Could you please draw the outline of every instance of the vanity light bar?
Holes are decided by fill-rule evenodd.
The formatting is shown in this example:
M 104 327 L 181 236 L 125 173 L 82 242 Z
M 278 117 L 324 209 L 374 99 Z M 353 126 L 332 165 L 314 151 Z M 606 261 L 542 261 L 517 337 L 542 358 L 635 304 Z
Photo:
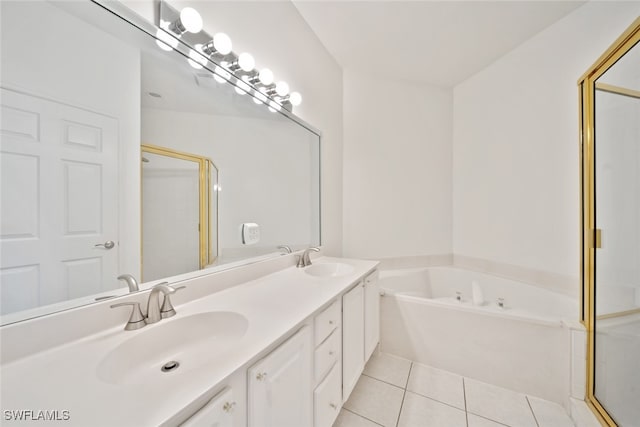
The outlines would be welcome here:
M 264 104 L 273 112 L 278 111 L 283 108 L 290 112 L 303 101 L 299 92 L 290 92 L 289 85 L 283 81 L 274 82 L 273 72 L 269 68 L 264 68 L 259 71 L 255 70 L 255 61 L 252 55 L 245 52 L 238 55 L 232 51 L 232 41 L 226 33 L 216 33 L 213 37 L 202 30 L 203 22 L 199 13 L 194 8 L 184 8 L 180 11 L 176 10 L 164 0 L 160 0 L 160 10 L 156 42 L 161 49 L 168 51 L 176 49 L 180 41 L 190 48 L 188 56 L 188 62 L 194 69 L 201 69 L 205 67 L 214 73 L 215 80 L 220 83 L 229 82 L 236 86 L 236 92 L 253 94 L 255 102 Z

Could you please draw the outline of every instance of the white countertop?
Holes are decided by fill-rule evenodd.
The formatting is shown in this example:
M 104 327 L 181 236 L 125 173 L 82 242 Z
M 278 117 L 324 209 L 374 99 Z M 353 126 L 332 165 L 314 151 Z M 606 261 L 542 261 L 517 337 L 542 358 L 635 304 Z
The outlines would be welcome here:
M 306 319 L 327 304 L 376 267 L 377 262 L 323 257 L 314 260 L 314 264 L 336 262 L 346 263 L 355 267 L 352 273 L 337 277 L 315 278 L 294 266 L 175 307 L 178 315 L 136 331 L 124 331 L 121 325 L 64 345 L 4 364 L 0 368 L 2 399 L 2 410 L 69 410 L 70 420 L 56 424 L 89 426 L 137 426 L 160 425 L 251 361 L 271 345 L 291 332 Z M 248 321 L 248 329 L 242 338 L 224 350 L 223 357 L 216 357 L 214 362 L 204 364 L 197 368 L 161 374 L 143 383 L 121 385 L 108 383 L 98 377 L 97 368 L 108 353 L 127 340 L 172 321 L 197 313 L 210 311 L 231 311 L 244 315 Z M 3 425 L 11 425 L 2 414 Z M 130 354 L 134 361 L 136 354 Z M 36 425 L 47 424 L 40 421 Z

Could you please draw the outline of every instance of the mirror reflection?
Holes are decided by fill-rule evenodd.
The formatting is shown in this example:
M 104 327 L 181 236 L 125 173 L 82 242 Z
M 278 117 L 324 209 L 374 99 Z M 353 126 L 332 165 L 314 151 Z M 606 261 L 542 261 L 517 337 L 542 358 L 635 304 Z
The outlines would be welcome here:
M 279 244 L 298 248 L 320 244 L 319 191 L 319 134 L 300 121 L 268 110 L 264 105 L 225 82 L 218 82 L 208 70 L 192 68 L 180 52 L 162 50 L 151 35 L 156 30 L 149 24 L 145 32 L 96 4 L 87 2 L 3 1 L 1 13 L 1 175 L 0 234 L 1 311 L 3 324 L 64 309 L 129 292 L 126 282 L 116 279 L 126 273 L 145 283 L 160 280 L 178 281 L 186 275 L 201 274 L 280 254 Z M 258 232 L 247 238 L 248 223 Z

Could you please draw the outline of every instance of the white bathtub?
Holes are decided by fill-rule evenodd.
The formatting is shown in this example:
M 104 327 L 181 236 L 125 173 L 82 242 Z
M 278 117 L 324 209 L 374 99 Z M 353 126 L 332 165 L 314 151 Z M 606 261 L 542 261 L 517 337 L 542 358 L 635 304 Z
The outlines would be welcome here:
M 381 305 L 381 350 L 432 366 L 566 405 L 570 386 L 569 331 L 563 324 L 562 319 L 577 319 L 578 302 L 573 298 L 531 285 L 481 273 L 450 267 L 423 268 L 380 271 Z M 472 286 L 473 281 L 479 283 L 485 302 L 480 305 L 473 305 Z M 504 307 L 498 307 L 497 298 L 503 298 Z M 457 291 L 461 296 L 461 302 L 456 299 Z

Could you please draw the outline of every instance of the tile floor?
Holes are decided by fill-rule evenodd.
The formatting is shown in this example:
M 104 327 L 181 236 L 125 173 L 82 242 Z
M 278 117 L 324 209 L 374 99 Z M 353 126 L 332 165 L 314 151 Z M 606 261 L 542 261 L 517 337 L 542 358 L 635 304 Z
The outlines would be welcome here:
M 353 392 L 341 411 L 333 427 L 540 427 L 574 427 L 573 423 L 560 405 L 447 372 L 384 353 L 377 353 L 371 358 Z

